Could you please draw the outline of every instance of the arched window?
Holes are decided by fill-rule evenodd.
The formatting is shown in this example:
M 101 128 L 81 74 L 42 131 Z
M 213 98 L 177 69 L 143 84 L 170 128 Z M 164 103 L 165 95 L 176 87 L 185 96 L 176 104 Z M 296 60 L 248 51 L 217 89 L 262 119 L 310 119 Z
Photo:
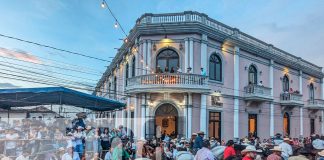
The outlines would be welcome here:
M 214 54 L 213 53 L 210 57 L 209 62 L 209 79 L 218 81 L 222 81 L 222 63 L 221 59 L 218 55 Z
M 163 72 L 172 72 L 177 71 L 177 67 L 179 66 L 179 55 L 174 50 L 170 49 L 164 49 L 166 50 L 162 50 L 157 56 L 156 61 L 156 70 L 158 73 L 162 71 Z
M 249 84 L 257 84 L 257 70 L 255 66 L 253 65 L 252 64 L 249 68 L 249 75 L 248 76 Z
M 283 91 L 285 92 L 289 92 L 289 79 L 287 75 L 286 74 L 283 78 Z
M 312 82 L 309 87 L 309 99 L 310 101 L 314 101 L 315 97 L 314 86 Z
M 286 112 L 285 111 L 283 118 L 283 128 L 284 134 L 286 134 L 290 135 L 290 115 Z
M 132 77 L 136 76 L 135 75 L 136 65 L 135 63 L 136 63 L 135 59 L 135 55 L 132 60 Z
M 127 62 L 126 65 L 125 70 L 126 68 L 125 75 L 125 84 L 127 87 L 127 80 L 129 77 L 129 65 Z

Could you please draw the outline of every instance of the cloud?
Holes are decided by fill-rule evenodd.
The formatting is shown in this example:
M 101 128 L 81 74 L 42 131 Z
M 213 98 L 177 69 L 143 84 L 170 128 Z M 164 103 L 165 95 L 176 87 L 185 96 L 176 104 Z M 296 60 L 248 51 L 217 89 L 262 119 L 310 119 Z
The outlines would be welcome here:
M 20 86 L 13 85 L 15 84 L 7 83 L 0 83 L 0 88 L 17 88 Z
M 1 48 L 0 46 L 0 56 L 11 58 L 12 58 L 24 61 L 40 64 L 42 64 L 42 61 L 40 59 L 33 55 L 25 51 L 21 50 L 10 50 L 5 48 Z

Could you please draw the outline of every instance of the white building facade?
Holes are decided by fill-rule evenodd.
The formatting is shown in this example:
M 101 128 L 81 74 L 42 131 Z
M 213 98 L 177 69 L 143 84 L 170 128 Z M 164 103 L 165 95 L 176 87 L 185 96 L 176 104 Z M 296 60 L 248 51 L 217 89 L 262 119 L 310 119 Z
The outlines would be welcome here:
M 122 45 L 117 54 L 97 85 L 95 95 L 120 100 L 128 104 L 125 109 L 108 113 L 108 118 L 114 120 L 115 126 L 122 125 L 132 128 L 136 138 L 149 138 L 161 131 L 171 135 L 177 135 L 189 137 L 193 132 L 204 131 L 210 137 L 227 140 L 247 136 L 257 136 L 263 138 L 268 138 L 276 133 L 288 134 L 292 137 L 307 136 L 313 133 L 324 134 L 324 125 L 323 121 L 324 111 L 324 96 L 323 73 L 322 68 L 246 34 L 237 29 L 228 26 L 210 18 L 203 13 L 191 12 L 163 14 L 145 14 L 141 16 L 127 38 L 127 42 Z

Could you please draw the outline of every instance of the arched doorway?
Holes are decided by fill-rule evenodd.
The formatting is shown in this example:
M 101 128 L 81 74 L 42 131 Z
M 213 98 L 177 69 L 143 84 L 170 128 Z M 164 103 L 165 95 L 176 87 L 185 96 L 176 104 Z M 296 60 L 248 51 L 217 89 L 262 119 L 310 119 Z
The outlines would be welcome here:
M 161 128 L 159 129 L 162 133 L 164 132 L 173 138 L 177 135 L 178 121 L 178 113 L 177 109 L 173 105 L 169 103 L 165 103 L 165 104 L 160 105 L 155 112 L 155 128 Z M 158 132 L 158 130 L 155 131 Z

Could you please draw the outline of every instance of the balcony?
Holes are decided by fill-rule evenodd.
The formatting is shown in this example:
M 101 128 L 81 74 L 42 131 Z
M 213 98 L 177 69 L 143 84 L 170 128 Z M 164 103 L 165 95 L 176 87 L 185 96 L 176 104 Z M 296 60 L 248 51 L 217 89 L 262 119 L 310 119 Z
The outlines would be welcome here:
M 244 96 L 245 100 L 252 101 L 262 102 L 263 101 L 272 101 L 273 99 L 271 95 L 271 88 L 266 87 L 258 85 L 249 85 L 245 87 L 244 88 Z
M 127 85 L 125 90 L 129 93 L 150 92 L 187 92 L 206 93 L 210 91 L 210 89 L 208 86 L 208 78 L 205 76 L 193 74 L 175 73 L 169 73 L 165 74 L 155 74 L 143 75 L 130 78 L 127 79 Z
M 304 104 L 302 99 L 302 95 L 297 93 L 282 93 L 280 96 L 280 104 L 283 106 L 303 106 Z
M 308 100 L 306 108 L 307 107 L 309 109 L 324 109 L 324 100 L 320 99 L 316 99 L 312 100 Z

